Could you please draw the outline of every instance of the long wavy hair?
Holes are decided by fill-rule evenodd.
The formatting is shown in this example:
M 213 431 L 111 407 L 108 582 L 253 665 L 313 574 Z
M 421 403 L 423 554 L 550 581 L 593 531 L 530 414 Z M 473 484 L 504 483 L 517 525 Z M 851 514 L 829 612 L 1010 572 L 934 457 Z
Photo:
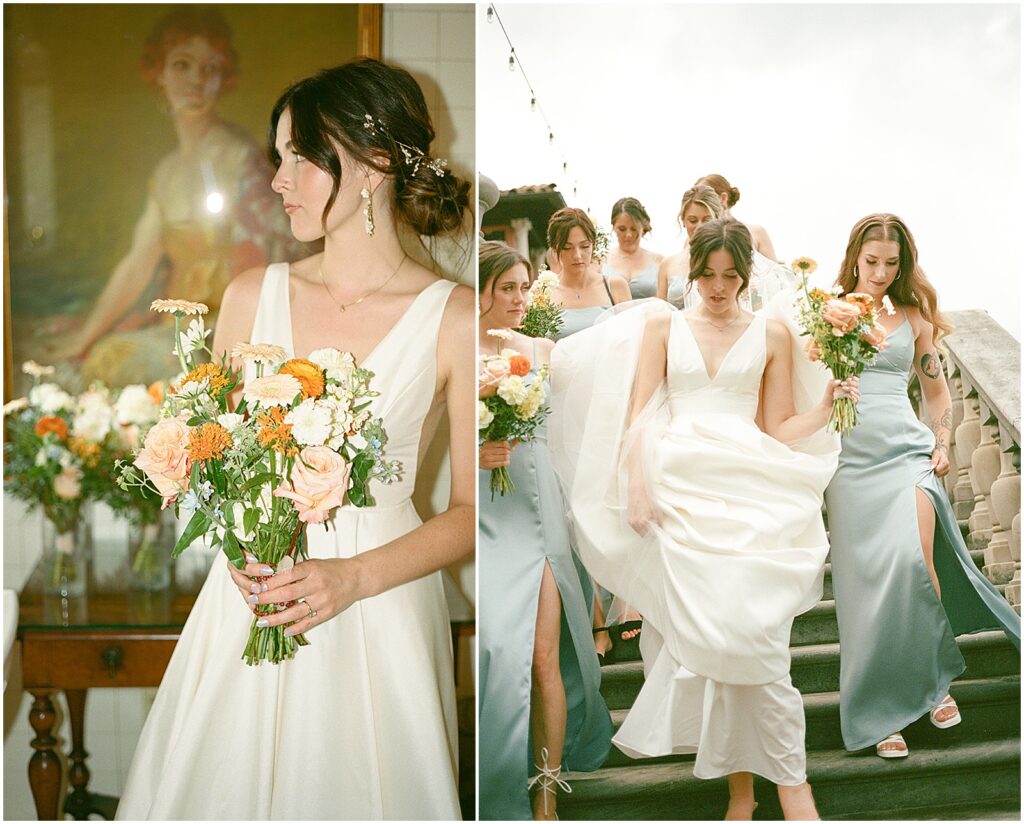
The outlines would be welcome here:
M 939 310 L 936 291 L 919 265 L 917 248 L 911 232 L 902 219 L 895 215 L 887 213 L 877 213 L 866 216 L 856 223 L 851 231 L 845 256 L 840 267 L 837 282 L 843 295 L 856 289 L 858 279 L 855 269 L 863 244 L 870 241 L 895 241 L 899 247 L 899 266 L 897 275 L 886 291 L 890 298 L 896 305 L 917 307 L 923 318 L 933 326 L 933 344 L 937 345 L 942 338 L 953 331 L 953 326 Z
M 500 241 L 482 241 L 479 246 L 478 261 L 478 294 L 482 297 L 486 291 L 491 296 L 491 302 L 487 309 L 481 310 L 481 314 L 488 312 L 494 301 L 494 289 L 499 277 L 519 263 L 524 265 L 532 281 L 532 266 L 529 260 L 517 250 Z

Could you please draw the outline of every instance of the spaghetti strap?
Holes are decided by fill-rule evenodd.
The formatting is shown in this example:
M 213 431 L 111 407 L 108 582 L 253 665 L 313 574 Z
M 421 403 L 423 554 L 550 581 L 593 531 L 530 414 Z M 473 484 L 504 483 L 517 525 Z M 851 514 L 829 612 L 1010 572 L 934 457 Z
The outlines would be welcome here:
M 602 275 L 602 279 L 606 292 L 608 295 L 611 305 L 615 306 L 615 301 L 610 289 L 608 278 L 604 275 Z

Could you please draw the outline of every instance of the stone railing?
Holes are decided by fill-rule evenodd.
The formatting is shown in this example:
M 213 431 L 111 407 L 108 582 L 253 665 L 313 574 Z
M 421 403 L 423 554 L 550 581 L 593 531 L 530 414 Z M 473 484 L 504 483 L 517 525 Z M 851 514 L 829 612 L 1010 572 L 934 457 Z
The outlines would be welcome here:
M 944 481 L 970 549 L 984 551 L 984 574 L 995 584 L 1005 584 L 1005 598 L 1020 614 L 1021 541 L 1020 412 L 1020 344 L 984 311 L 966 310 L 949 313 L 957 329 L 945 341 L 948 352 L 946 367 L 952 397 L 953 431 L 950 453 L 951 470 Z

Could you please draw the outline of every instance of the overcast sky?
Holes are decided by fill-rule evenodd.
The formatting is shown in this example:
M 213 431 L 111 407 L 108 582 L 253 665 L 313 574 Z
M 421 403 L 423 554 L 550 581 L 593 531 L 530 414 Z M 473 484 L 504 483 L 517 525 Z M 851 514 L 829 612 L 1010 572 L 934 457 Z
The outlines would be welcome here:
M 521 72 L 508 70 L 509 49 L 497 22 L 486 23 L 485 6 L 478 6 L 478 166 L 502 188 L 555 181 L 569 203 L 585 208 L 607 229 L 612 202 L 625 195 L 637 196 L 649 210 L 655 228 L 645 245 L 666 255 L 680 249 L 683 235 L 675 221 L 682 193 L 703 173 L 723 173 L 742 192 L 734 216 L 766 227 L 783 262 L 805 254 L 819 261 L 818 284 L 831 286 L 853 224 L 866 214 L 889 210 L 905 219 L 917 239 L 922 266 L 938 288 L 943 309 L 984 308 L 1019 340 L 1022 246 L 1020 7 L 1015 5 L 744 5 L 620 4 L 546 5 L 495 3 L 558 142 L 552 149 L 541 114 L 531 112 L 529 94 Z

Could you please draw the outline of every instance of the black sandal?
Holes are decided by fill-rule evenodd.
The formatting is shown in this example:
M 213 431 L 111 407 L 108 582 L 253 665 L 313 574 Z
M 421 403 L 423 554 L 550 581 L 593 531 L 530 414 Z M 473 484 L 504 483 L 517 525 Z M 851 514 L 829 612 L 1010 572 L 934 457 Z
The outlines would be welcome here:
M 632 620 L 627 622 L 598 627 L 593 629 L 593 634 L 604 631 L 608 631 L 613 641 L 613 645 L 603 656 L 597 655 L 602 665 L 627 661 L 638 660 L 640 656 L 639 644 L 641 632 L 626 640 L 622 637 L 624 633 L 642 629 L 642 620 Z

